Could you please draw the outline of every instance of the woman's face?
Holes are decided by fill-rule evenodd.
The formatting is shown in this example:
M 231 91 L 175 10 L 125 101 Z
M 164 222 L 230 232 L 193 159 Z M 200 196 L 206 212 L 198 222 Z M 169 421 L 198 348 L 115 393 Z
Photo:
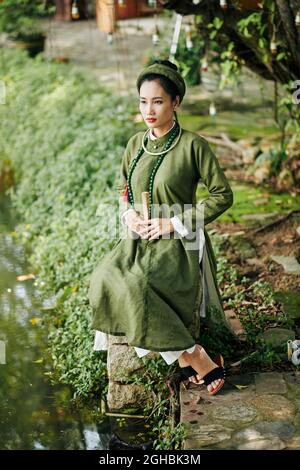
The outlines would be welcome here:
M 171 97 L 163 88 L 157 80 L 153 80 L 151 81 L 145 80 L 140 87 L 140 101 L 139 108 L 143 118 L 149 128 L 156 129 L 154 128 L 167 129 L 171 126 L 173 121 L 174 109 L 176 110 L 179 104 L 179 95 L 173 102 Z

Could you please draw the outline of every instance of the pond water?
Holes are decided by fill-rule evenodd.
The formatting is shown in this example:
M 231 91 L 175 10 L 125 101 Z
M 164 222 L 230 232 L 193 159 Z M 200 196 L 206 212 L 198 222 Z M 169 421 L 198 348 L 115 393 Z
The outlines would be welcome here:
M 0 449 L 57 450 L 92 450 L 125 449 L 129 447 L 141 446 L 146 443 L 145 449 L 150 447 L 146 444 L 152 442 L 149 431 L 150 425 L 139 419 L 100 415 L 92 403 L 89 410 L 84 405 L 76 406 L 72 401 L 72 392 L 69 387 L 51 385 L 46 364 L 43 359 L 47 356 L 47 332 L 42 322 L 43 308 L 47 307 L 47 302 L 43 302 L 34 278 L 18 281 L 19 276 L 31 274 L 29 265 L 26 261 L 28 255 L 17 242 L 14 236 L 14 228 L 18 221 L 8 197 L 1 197 L 0 202 Z
M 42 362 L 45 356 L 46 332 L 40 321 L 43 305 L 37 288 L 34 284 L 34 278 L 23 281 L 18 280 L 17 276 L 30 273 L 24 249 L 16 243 L 13 233 L 17 218 L 12 209 L 8 198 L 1 198 L 0 203 L 0 395 L 0 449 L 107 449 L 111 433 L 111 424 L 109 418 L 95 420 L 89 411 L 74 406 L 71 401 L 72 393 L 68 387 L 60 386 L 52 386 L 47 375 L 47 366 Z

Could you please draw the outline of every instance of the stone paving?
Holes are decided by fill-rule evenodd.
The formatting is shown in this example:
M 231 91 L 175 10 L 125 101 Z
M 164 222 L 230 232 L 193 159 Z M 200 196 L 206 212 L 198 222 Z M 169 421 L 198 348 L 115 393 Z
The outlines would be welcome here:
M 146 49 L 156 49 L 152 42 L 152 35 L 155 29 L 155 21 L 161 30 L 169 28 L 171 34 L 174 22 L 159 16 L 156 21 L 152 16 L 148 18 L 138 18 L 119 21 L 117 30 L 114 34 L 112 43 L 108 42 L 106 33 L 99 30 L 95 19 L 77 22 L 59 22 L 55 21 L 45 22 L 47 37 L 45 52 L 46 57 L 65 59 L 80 67 L 85 67 L 94 72 L 100 80 L 122 94 L 129 91 L 135 91 L 135 79 L 143 65 Z
M 214 396 L 209 396 L 204 386 L 198 386 L 191 384 L 186 388 L 185 383 L 181 383 L 180 393 L 181 413 L 180 421 L 185 425 L 187 432 L 183 448 L 198 450 L 204 449 L 265 450 L 300 449 L 300 371 L 280 373 L 275 372 L 253 373 L 240 376 L 230 376 L 227 383 L 219 393 Z

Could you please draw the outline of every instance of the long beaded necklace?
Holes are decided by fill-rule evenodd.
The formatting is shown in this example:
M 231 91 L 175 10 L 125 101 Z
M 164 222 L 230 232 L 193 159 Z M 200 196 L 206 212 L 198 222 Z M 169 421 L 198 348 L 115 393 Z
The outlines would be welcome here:
M 153 200 L 153 192 L 154 178 L 163 159 L 168 150 L 170 149 L 174 141 L 179 134 L 181 134 L 181 128 L 177 122 L 172 132 L 163 148 L 162 152 L 158 153 L 159 157 L 150 175 L 149 182 L 149 218 L 151 218 L 151 211 Z M 145 138 L 144 134 L 142 146 L 139 149 L 137 154 L 134 158 L 130 164 L 128 171 L 127 184 L 128 195 L 128 199 L 130 203 L 134 209 L 134 201 L 131 183 L 132 174 L 145 149 L 145 145 L 147 145 L 148 137 Z

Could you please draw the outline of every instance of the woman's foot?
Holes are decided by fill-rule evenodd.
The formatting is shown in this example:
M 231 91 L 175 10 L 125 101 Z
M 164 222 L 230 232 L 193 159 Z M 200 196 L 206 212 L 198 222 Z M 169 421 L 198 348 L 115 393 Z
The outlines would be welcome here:
M 198 385 L 203 383 L 204 382 L 201 378 L 199 374 L 196 373 L 196 371 L 195 371 L 195 375 L 192 375 L 188 377 L 188 379 L 189 381 Z M 178 359 L 179 366 L 182 368 L 187 367 L 191 366 L 190 365 L 183 357 L 182 354 Z
M 190 353 L 186 352 L 186 351 L 180 356 L 180 360 L 186 364 L 191 366 L 198 374 L 201 379 L 209 379 L 210 376 L 212 376 L 212 380 L 207 383 L 207 380 L 205 380 L 207 388 L 209 394 L 214 394 L 224 385 L 225 381 L 225 376 L 224 369 L 219 367 L 208 355 L 204 349 L 200 345 L 196 344 L 194 352 Z M 215 374 L 211 371 L 215 370 Z M 216 379 L 213 375 L 217 375 Z

